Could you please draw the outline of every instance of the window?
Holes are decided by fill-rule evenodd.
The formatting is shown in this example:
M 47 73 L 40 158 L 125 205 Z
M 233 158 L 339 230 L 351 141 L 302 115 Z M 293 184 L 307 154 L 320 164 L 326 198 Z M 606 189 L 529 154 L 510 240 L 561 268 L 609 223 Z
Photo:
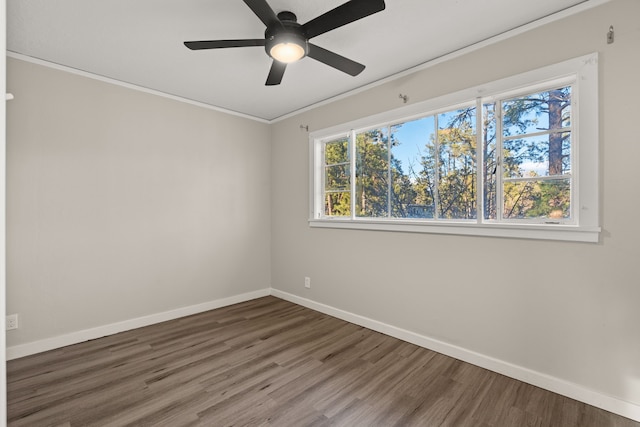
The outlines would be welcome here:
M 397 110 L 311 134 L 312 189 L 310 224 L 317 227 L 360 228 L 402 231 L 586 241 L 598 241 L 598 154 L 597 56 L 593 54 Z
M 341 138 L 339 139 L 326 142 L 323 147 L 324 159 L 324 180 L 325 204 L 324 215 L 328 217 L 349 217 L 351 213 L 350 169 L 349 142 L 348 138 Z
M 575 185 L 571 172 L 573 162 L 571 138 L 571 101 L 572 85 L 524 93 L 524 94 L 482 106 L 487 118 L 483 129 L 483 139 L 485 158 L 484 182 L 485 186 L 485 219 L 506 221 L 519 220 L 548 223 L 574 223 L 574 206 L 571 202 L 572 189 Z M 495 115 L 497 109 L 501 114 Z

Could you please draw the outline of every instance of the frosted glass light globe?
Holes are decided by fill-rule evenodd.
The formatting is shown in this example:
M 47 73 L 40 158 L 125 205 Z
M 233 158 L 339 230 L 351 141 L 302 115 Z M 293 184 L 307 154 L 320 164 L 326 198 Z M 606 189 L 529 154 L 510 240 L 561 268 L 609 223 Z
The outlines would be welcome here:
M 303 58 L 305 54 L 304 48 L 298 44 L 294 43 L 279 43 L 272 47 L 270 52 L 270 56 L 276 60 L 283 63 L 291 63 L 299 60 Z

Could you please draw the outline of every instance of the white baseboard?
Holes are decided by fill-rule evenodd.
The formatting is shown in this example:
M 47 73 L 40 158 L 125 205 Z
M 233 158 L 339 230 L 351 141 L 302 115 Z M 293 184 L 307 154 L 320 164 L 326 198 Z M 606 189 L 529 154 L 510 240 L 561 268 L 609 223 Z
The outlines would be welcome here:
M 270 295 L 270 289 L 266 288 L 261 290 L 237 295 L 225 298 L 154 314 L 84 330 L 24 344 L 7 347 L 6 352 L 6 359 L 10 360 L 79 343 L 117 333 L 195 314 Z
M 570 382 L 497 359 L 457 346 L 362 316 L 275 289 L 271 289 L 271 295 L 364 327 L 472 364 L 524 382 L 565 396 L 636 421 L 640 421 L 640 405 L 609 396 Z
M 275 289 L 266 288 L 261 290 L 150 315 L 24 344 L 7 347 L 6 359 L 10 360 L 110 335 L 129 330 L 191 315 L 270 295 L 385 334 L 472 364 L 565 396 L 640 422 L 640 405 L 609 396 L 573 383 L 497 359 L 457 346 L 362 316 Z

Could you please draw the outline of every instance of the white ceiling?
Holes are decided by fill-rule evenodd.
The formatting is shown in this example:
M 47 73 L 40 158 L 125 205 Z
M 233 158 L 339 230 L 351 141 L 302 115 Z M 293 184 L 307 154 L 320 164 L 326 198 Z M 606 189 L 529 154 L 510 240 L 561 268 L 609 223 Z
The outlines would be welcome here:
M 261 47 L 252 47 L 194 51 L 187 49 L 182 41 L 193 40 L 264 38 L 264 25 L 241 0 L 7 0 L 7 49 L 11 52 L 188 99 L 265 120 L 271 120 L 394 75 L 449 53 L 559 12 L 569 13 L 597 0 L 386 0 L 386 10 L 311 39 L 313 43 L 366 65 L 366 69 L 357 77 L 350 76 L 309 58 L 288 66 L 281 85 L 268 87 L 264 85 L 272 61 Z M 267 0 L 276 13 L 286 10 L 294 12 L 301 24 L 340 5 L 347 0 Z

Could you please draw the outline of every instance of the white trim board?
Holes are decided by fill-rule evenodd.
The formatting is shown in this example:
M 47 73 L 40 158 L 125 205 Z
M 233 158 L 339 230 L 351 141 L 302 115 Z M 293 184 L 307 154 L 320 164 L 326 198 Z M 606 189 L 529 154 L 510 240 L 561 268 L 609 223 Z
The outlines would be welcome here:
M 605 410 L 636 421 L 640 421 L 640 405 L 625 401 L 546 374 L 535 371 L 435 339 L 330 306 L 275 289 L 271 289 L 271 295 L 308 308 L 387 335 L 489 370 L 509 377 Z
M 137 91 L 154 95 L 203 108 L 263 123 L 270 124 L 269 120 L 220 107 L 183 97 L 167 93 L 157 90 L 119 80 L 85 71 L 34 57 L 11 51 L 7 51 L 5 56 L 27 62 L 91 79 Z
M 272 119 L 268 122 L 275 123 L 290 118 L 302 113 L 310 111 L 318 107 L 327 105 L 334 102 L 347 98 L 375 87 L 391 82 L 448 61 L 476 51 L 487 46 L 512 38 L 537 28 L 582 12 L 595 7 L 600 6 L 613 0 L 584 0 L 582 2 L 563 10 L 504 32 L 480 41 L 431 59 L 423 63 L 389 76 L 344 93 L 318 102 Z
M 99 338 L 134 329 L 188 316 L 270 295 L 272 291 L 268 288 L 260 290 L 211 301 L 195 305 L 180 308 L 132 319 L 88 329 L 78 331 L 54 337 L 23 344 L 7 347 L 6 358 L 10 360 L 35 354 Z
M 480 41 L 431 59 L 423 63 L 389 76 L 343 93 L 295 110 L 277 117 L 267 119 L 235 111 L 152 89 L 59 64 L 13 51 L 7 51 L 6 56 L 13 58 L 60 70 L 131 89 L 153 94 L 204 108 L 269 124 L 276 123 L 314 109 L 352 96 L 373 88 L 399 79 L 434 66 L 441 63 L 478 50 L 482 48 L 516 36 L 542 26 L 604 4 L 612 0 L 585 0 L 568 8 Z

